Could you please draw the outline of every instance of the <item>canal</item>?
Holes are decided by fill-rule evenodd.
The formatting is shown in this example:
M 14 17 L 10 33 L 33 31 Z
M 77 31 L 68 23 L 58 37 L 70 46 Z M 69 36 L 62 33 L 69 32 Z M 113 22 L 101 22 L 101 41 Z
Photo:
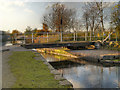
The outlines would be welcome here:
M 120 83 L 119 80 L 119 75 L 118 75 L 120 72 L 119 72 L 120 67 L 118 66 L 102 65 L 101 64 L 88 62 L 83 60 L 64 57 L 63 56 L 53 55 L 42 53 L 41 53 L 44 58 L 57 70 L 59 71 L 57 72 L 60 72 L 62 76 L 72 83 L 74 88 L 118 88 L 120 86 L 119 83 Z

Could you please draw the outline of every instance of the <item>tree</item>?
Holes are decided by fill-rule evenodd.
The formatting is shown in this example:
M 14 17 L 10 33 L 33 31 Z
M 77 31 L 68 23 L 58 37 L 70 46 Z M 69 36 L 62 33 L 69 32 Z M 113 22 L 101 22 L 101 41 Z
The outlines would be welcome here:
M 96 2 L 96 6 L 97 5 L 100 17 L 102 28 L 102 32 L 104 32 L 105 28 L 104 30 L 104 26 L 103 13 L 103 8 L 104 10 L 103 6 L 103 2 Z
M 98 10 L 98 14 L 100 18 L 100 23 L 99 24 L 101 28 L 102 26 L 102 31 L 103 35 L 102 33 L 103 37 L 104 39 L 104 34 L 105 30 L 104 26 L 104 22 L 107 18 L 107 15 L 104 14 L 104 9 L 109 6 L 109 3 L 105 2 L 96 2 L 96 3 Z
M 95 36 L 97 30 L 100 30 L 97 28 L 102 27 L 102 32 L 106 31 L 105 30 L 104 25 L 104 20 L 106 20 L 106 16 L 103 12 L 105 8 L 109 5 L 109 3 L 97 2 L 89 2 L 91 3 L 86 3 L 85 7 L 84 8 L 85 11 L 84 12 L 83 17 L 85 25 L 84 23 L 85 28 L 86 26 L 87 33 L 89 28 L 90 28 L 90 35 L 91 37 L 94 33 Z
M 91 35 L 92 37 L 94 33 L 95 34 L 97 24 L 98 26 L 100 21 L 99 19 L 98 10 L 96 4 L 94 2 L 90 2 L 90 3 L 85 4 L 84 9 L 83 19 L 84 21 L 84 25 L 86 29 L 88 35 L 88 31 L 90 28 L 90 41 L 91 39 Z
M 27 26 L 26 31 L 24 32 L 27 36 L 28 35 L 32 34 L 32 28 L 29 26 Z
M 17 35 L 17 36 L 21 33 L 17 30 L 13 30 L 12 33 L 12 35 Z
M 44 23 L 43 24 L 43 30 L 44 32 L 48 32 L 48 25 Z
M 112 26 L 116 29 L 116 32 L 120 32 L 120 3 L 119 1 L 118 5 L 115 6 L 116 8 L 115 7 L 111 15 L 111 22 L 110 22 Z
M 88 18 L 89 20 L 89 15 L 88 11 L 85 11 L 83 15 L 84 23 L 85 29 L 86 27 L 87 35 L 88 33 L 89 26 L 89 22 Z
M 67 8 L 64 4 L 59 3 L 55 3 L 55 5 L 54 3 L 50 9 L 50 12 L 48 14 L 44 15 L 43 23 L 48 25 L 48 28 L 52 29 L 54 31 L 64 32 L 65 30 L 73 28 L 71 27 L 73 24 L 73 22 L 76 14 L 76 10 Z

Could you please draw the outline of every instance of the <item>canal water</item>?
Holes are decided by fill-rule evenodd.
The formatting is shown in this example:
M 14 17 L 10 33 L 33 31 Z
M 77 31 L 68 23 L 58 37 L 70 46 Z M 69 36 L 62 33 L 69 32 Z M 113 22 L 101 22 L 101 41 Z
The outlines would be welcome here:
M 72 83 L 74 88 L 117 88 L 119 87 L 119 83 L 120 83 L 118 79 L 119 79 L 119 75 L 118 77 L 120 67 L 118 66 L 105 66 L 95 63 L 91 63 L 83 60 L 70 58 L 67 59 L 66 57 L 53 55 L 47 54 L 43 54 L 42 52 L 43 57 L 57 70 L 61 73 L 62 76 Z

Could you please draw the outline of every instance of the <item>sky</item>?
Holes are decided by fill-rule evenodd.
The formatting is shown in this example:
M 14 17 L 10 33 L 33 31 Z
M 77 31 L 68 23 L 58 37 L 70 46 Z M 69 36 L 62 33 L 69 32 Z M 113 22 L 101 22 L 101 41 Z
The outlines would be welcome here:
M 16 29 L 22 32 L 25 31 L 26 27 L 29 26 L 33 29 L 36 28 L 41 29 L 42 27 L 42 18 L 45 13 L 46 13 L 48 8 L 46 7 L 50 6 L 54 3 L 57 3 L 52 1 L 54 0 L 33 0 L 35 1 L 31 0 L 0 0 L 0 30 L 7 31 L 9 30 L 11 33 L 11 31 Z M 55 0 L 58 1 L 63 2 L 67 6 L 71 8 L 73 8 L 77 9 L 78 13 L 78 16 L 79 14 L 80 18 L 82 18 L 84 2 L 83 3 L 84 0 L 80 0 L 79 1 L 82 1 L 82 2 L 78 2 L 78 1 L 79 0 L 76 0 L 71 0 L 69 3 L 68 0 L 59 0 Z M 107 24 L 109 24 L 107 21 L 106 26 L 106 27 L 110 26 Z M 105 9 L 109 12 L 109 10 L 111 9 Z M 89 1 L 91 0 L 86 0 Z M 120 0 L 115 0 L 118 1 Z M 111 13 L 109 13 L 107 13 L 109 14 Z M 73 1 L 75 2 L 72 2 Z

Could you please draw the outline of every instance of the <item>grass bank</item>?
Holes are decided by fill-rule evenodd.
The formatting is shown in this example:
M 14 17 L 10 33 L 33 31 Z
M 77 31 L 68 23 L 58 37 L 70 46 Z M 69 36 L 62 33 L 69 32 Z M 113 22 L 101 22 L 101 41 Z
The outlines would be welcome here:
M 46 65 L 40 60 L 35 60 L 34 58 L 35 56 L 33 52 L 31 51 L 18 51 L 20 52 L 16 51 L 18 52 L 13 52 L 12 56 L 8 57 L 10 58 L 10 61 L 8 62 L 10 66 L 11 70 L 11 71 L 16 78 L 16 82 L 13 86 L 12 88 L 64 88 L 69 86 L 61 86 L 59 83 L 59 81 L 54 79 L 54 75 L 50 73 L 50 71 L 47 66 L 48 65 Z

